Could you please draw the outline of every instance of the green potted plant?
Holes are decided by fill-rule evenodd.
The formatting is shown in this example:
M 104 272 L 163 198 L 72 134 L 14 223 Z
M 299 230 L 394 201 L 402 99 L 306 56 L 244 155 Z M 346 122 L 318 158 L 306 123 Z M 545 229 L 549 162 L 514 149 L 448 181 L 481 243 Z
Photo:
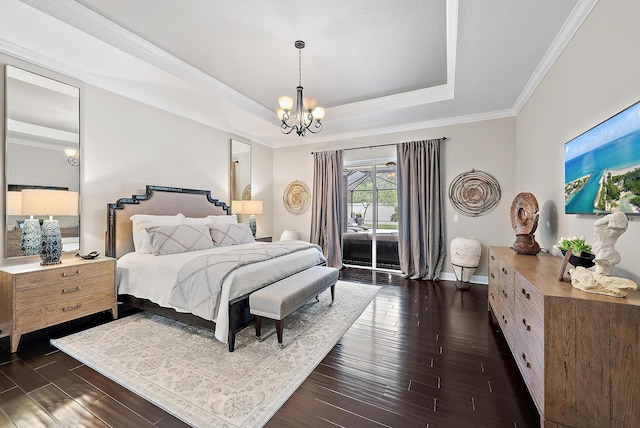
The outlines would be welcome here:
M 588 244 L 587 244 L 584 236 L 580 237 L 574 236 L 575 237 L 567 238 L 561 237 L 558 243 L 553 247 L 559 249 L 564 256 L 571 247 L 572 253 L 568 262 L 575 266 L 591 267 L 594 265 L 593 260 L 595 256 L 592 252 L 592 247 Z

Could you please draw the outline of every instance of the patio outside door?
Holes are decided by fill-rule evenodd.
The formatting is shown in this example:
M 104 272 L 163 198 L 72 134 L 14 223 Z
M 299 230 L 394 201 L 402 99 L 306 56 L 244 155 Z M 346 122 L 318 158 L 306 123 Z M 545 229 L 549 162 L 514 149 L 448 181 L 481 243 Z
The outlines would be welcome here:
M 343 264 L 369 267 L 377 269 L 400 270 L 397 246 L 398 219 L 397 205 L 396 165 L 395 160 L 372 161 L 345 166 L 345 181 L 347 188 L 347 211 L 345 215 L 346 224 L 343 236 Z

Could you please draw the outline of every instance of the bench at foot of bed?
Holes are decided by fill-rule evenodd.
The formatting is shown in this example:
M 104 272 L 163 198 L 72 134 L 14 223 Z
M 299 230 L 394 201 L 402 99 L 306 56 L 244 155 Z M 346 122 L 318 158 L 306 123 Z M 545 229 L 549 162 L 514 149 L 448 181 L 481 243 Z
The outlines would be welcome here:
M 316 297 L 327 288 L 331 287 L 331 305 L 335 296 L 335 284 L 338 279 L 338 269 L 324 266 L 315 266 L 276 282 L 252 293 L 249 297 L 250 313 L 254 315 L 256 336 L 260 338 L 262 318 L 275 319 L 278 342 L 282 347 L 283 327 L 283 319 L 297 309 L 311 297 Z

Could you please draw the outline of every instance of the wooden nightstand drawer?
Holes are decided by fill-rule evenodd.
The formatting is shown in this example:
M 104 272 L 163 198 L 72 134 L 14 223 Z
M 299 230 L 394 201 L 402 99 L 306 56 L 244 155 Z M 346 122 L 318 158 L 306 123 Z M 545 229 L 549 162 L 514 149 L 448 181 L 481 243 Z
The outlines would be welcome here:
M 36 287 L 47 284 L 68 282 L 78 280 L 84 280 L 95 276 L 108 275 L 113 271 L 114 267 L 112 263 L 93 263 L 89 262 L 81 262 L 71 265 L 60 265 L 53 268 L 44 268 L 30 272 L 21 273 L 15 276 L 15 287 L 17 290 L 30 287 Z
M 90 298 L 77 298 L 51 303 L 41 306 L 16 311 L 16 324 L 15 329 L 24 333 L 37 330 L 46 327 L 112 308 L 113 304 L 113 291 L 109 292 L 103 291 L 93 293 Z
M 75 279 L 71 281 L 42 286 L 23 289 L 16 292 L 15 303 L 15 309 L 18 310 L 26 309 L 35 306 L 41 306 L 43 302 L 50 303 L 69 301 L 71 299 L 89 299 L 97 293 L 110 293 L 112 299 L 115 298 L 115 287 L 112 276 L 108 275 L 88 278 L 84 280 L 80 279 Z

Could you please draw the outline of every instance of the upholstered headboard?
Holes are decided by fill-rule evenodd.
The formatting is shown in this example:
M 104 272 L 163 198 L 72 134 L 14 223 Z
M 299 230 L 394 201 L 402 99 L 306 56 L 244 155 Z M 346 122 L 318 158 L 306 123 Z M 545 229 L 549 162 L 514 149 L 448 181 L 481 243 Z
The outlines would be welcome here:
M 117 202 L 108 204 L 107 226 L 105 252 L 106 256 L 118 258 L 125 254 L 134 251 L 131 216 L 135 214 L 174 215 L 181 213 L 187 217 L 204 217 L 210 215 L 230 215 L 230 207 L 222 201 L 212 198 L 209 190 L 199 190 L 159 186 L 147 185 L 145 195 L 133 195 L 129 198 L 120 198 Z

